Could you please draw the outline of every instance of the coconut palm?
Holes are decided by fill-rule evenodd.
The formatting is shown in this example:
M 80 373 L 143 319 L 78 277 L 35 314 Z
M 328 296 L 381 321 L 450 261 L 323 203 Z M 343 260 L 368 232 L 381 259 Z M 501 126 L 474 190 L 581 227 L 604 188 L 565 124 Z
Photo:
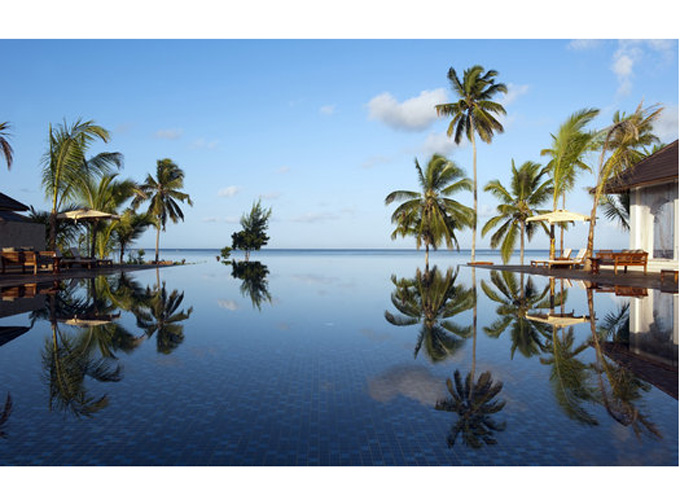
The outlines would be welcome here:
M 124 256 L 126 248 L 140 237 L 146 230 L 149 226 L 154 224 L 153 218 L 148 212 L 138 213 L 131 209 L 127 209 L 121 214 L 119 219 L 113 221 L 108 227 L 105 239 L 112 242 L 119 250 L 119 257 L 120 263 L 123 263 Z
M 123 204 L 134 196 L 138 189 L 137 184 L 131 179 L 117 180 L 117 174 L 104 175 L 98 179 L 91 176 L 83 177 L 77 184 L 74 190 L 74 196 L 77 202 L 83 207 L 112 214 L 117 214 Z M 101 220 L 94 220 L 90 222 L 91 232 L 91 250 L 90 255 L 95 256 L 95 247 L 98 246 L 98 253 L 100 258 L 105 258 L 107 248 L 108 238 L 103 238 L 97 241 L 97 233 L 111 224 Z M 108 231 L 104 231 L 105 236 L 108 236 Z
M 551 158 L 545 168 L 550 172 L 553 183 L 553 211 L 558 210 L 558 200 L 562 196 L 563 208 L 566 208 L 566 194 L 573 189 L 578 173 L 591 170 L 584 160 L 585 155 L 596 147 L 597 133 L 585 131 L 585 127 L 599 114 L 599 110 L 594 108 L 586 108 L 578 111 L 569 116 L 565 122 L 561 124 L 556 134 L 551 134 L 552 140 L 551 147 L 542 150 L 541 155 Z M 561 247 L 563 247 L 564 227 L 562 224 L 561 231 Z M 551 259 L 554 254 L 554 241 L 551 241 Z
M 472 224 L 472 235 L 471 258 L 475 262 L 476 233 L 477 223 L 476 219 L 477 209 L 477 153 L 475 135 L 479 136 L 481 140 L 489 144 L 495 133 L 500 133 L 504 131 L 502 124 L 497 120 L 495 116 L 505 115 L 506 111 L 502 105 L 492 100 L 498 93 L 507 93 L 506 84 L 496 83 L 495 78 L 498 74 L 495 70 L 485 71 L 479 64 L 465 70 L 461 81 L 453 68 L 449 69 L 447 76 L 454 92 L 459 100 L 452 103 L 435 105 L 437 114 L 453 117 L 446 132 L 450 138 L 453 134 L 455 143 L 459 145 L 464 135 L 473 145 L 473 210 L 475 215 Z
M 10 135 L 8 131 L 10 127 L 9 122 L 0 122 L 0 153 L 4 157 L 7 164 L 8 171 L 10 170 L 13 162 L 13 150 L 8 140 L 9 135 Z
M 395 201 L 402 202 L 394 211 L 391 220 L 398 226 L 391 236 L 393 240 L 398 236 L 415 236 L 417 248 L 425 244 L 426 269 L 429 263 L 429 248 L 436 250 L 443 240 L 449 249 L 454 247 L 459 248 L 455 231 L 471 225 L 474 215 L 470 208 L 449 197 L 463 190 L 470 190 L 470 180 L 464 177 L 464 172 L 451 161 L 440 155 L 434 154 L 423 172 L 416 158 L 415 165 L 422 192 L 400 190 L 389 193 L 384 202 L 389 204 Z
M 585 268 L 590 271 L 594 242 L 594 233 L 597 209 L 605 187 L 608 181 L 617 177 L 625 170 L 632 167 L 645 157 L 644 148 L 658 142 L 658 138 L 652 133 L 652 126 L 664 108 L 655 105 L 644 109 L 641 101 L 634 113 L 628 116 L 617 111 L 614 116 L 612 124 L 604 131 L 604 138 L 598 166 L 596 186 L 594 190 L 587 244 L 586 256 L 587 260 Z M 609 156 L 605 159 L 609 152 Z
M 462 347 L 464 339 L 470 336 L 471 331 L 470 327 L 462 327 L 449 319 L 473 307 L 471 291 L 462 285 L 456 283 L 458 271 L 454 273 L 452 268 L 448 269 L 445 275 L 435 267 L 422 273 L 419 268 L 414 279 L 397 279 L 395 275 L 391 278 L 395 288 L 391 295 L 392 304 L 400 312 L 395 315 L 388 311 L 384 313 L 386 320 L 396 326 L 406 326 L 422 324 L 413 357 L 417 356 L 424 343 L 426 347 L 426 353 L 433 362 L 444 360 Z
M 542 352 L 544 345 L 543 340 L 548 330 L 545 325 L 538 324 L 527 319 L 527 314 L 530 310 L 546 306 L 547 297 L 549 290 L 549 286 L 545 286 L 542 291 L 536 287 L 530 276 L 525 284 L 518 281 L 516 274 L 507 271 L 499 272 L 493 269 L 490 274 L 490 280 L 493 288 L 482 279 L 481 286 L 486 296 L 498 304 L 496 311 L 498 319 L 483 329 L 488 336 L 498 337 L 509 328 L 512 342 L 511 349 L 511 359 L 517 349 L 526 357 L 531 357 Z
M 612 221 L 616 222 L 620 228 L 626 231 L 630 230 L 630 191 L 626 191 L 622 193 L 606 194 L 601 200 L 600 205 L 603 209 L 605 218 Z
M 499 214 L 487 221 L 482 230 L 482 237 L 501 223 L 499 228 L 492 234 L 490 243 L 492 248 L 497 248 L 500 244 L 503 261 L 507 263 L 513 252 L 518 234 L 520 238 L 520 261 L 523 266 L 525 234 L 530 241 L 537 227 L 541 227 L 548 232 L 543 222 L 538 224 L 525 221 L 530 217 L 538 213 L 537 207 L 546 201 L 552 192 L 551 179 L 543 180 L 544 171 L 538 163 L 528 161 L 523 163 L 518 170 L 513 159 L 511 163 L 512 174 L 509 188 L 504 187 L 499 180 L 492 180 L 484 188 L 484 192 L 489 192 L 499 199 L 501 203 L 497 208 Z
M 438 401 L 435 406 L 436 410 L 453 412 L 458 414 L 458 419 L 451 429 L 447 438 L 448 447 L 453 447 L 460 434 L 464 444 L 469 447 L 477 449 L 485 445 L 492 445 L 497 443 L 493 433 L 503 431 L 506 426 L 505 422 L 496 422 L 492 416 L 502 410 L 505 405 L 505 401 L 493 401 L 503 388 L 503 382 L 494 383 L 490 372 L 483 372 L 475 382 L 473 372 L 468 373 L 463 384 L 459 370 L 455 370 L 453 382 L 449 377 L 446 383 L 450 398 Z
M 159 262 L 159 246 L 161 230 L 165 231 L 168 218 L 174 223 L 184 219 L 184 215 L 178 203 L 187 201 L 189 205 L 194 206 L 190 196 L 180 190 L 184 187 L 184 171 L 169 159 L 157 160 L 156 178 L 149 174 L 143 184 L 139 186 L 139 192 L 133 202 L 133 208 L 138 208 L 145 200 L 150 202 L 148 213 L 153 216 L 157 230 L 155 258 L 155 262 Z
M 137 326 L 144 330 L 148 338 L 156 334 L 157 352 L 164 354 L 169 354 L 182 343 L 184 336 L 184 326 L 180 323 L 189 318 L 193 308 L 178 310 L 184 298 L 184 293 L 174 289 L 169 295 L 166 290 L 165 281 L 161 286 L 147 287 L 146 292 L 147 299 L 142 307 L 137 311 Z
M 56 218 L 57 212 L 61 207 L 62 203 L 72 199 L 75 186 L 84 178 L 92 176 L 108 174 L 121 166 L 121 157 L 119 153 L 101 153 L 86 161 L 86 153 L 90 145 L 97 139 L 108 142 L 110 136 L 108 131 L 91 121 L 84 121 L 78 120 L 71 125 L 64 123 L 53 129 L 51 123 L 49 127 L 49 145 L 48 150 L 43 157 L 42 182 L 46 197 L 51 200 L 49 248 L 55 249 L 56 235 Z

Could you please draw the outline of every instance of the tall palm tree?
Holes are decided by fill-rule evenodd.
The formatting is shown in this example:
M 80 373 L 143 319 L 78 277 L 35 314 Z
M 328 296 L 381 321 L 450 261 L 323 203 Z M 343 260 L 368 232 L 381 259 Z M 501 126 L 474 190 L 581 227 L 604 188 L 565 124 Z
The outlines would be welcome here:
M 599 110 L 594 108 L 586 108 L 578 111 L 569 116 L 567 120 L 561 124 L 556 134 L 551 134 L 552 140 L 551 147 L 542 150 L 540 155 L 551 157 L 545 168 L 550 171 L 553 182 L 553 211 L 558 210 L 558 200 L 562 196 L 563 208 L 566 208 L 566 194 L 574 187 L 576 178 L 580 171 L 590 171 L 590 167 L 585 163 L 584 158 L 587 153 L 594 150 L 598 134 L 584 130 L 587 125 L 599 114 Z M 564 226 L 561 226 L 561 247 L 563 250 Z M 551 240 L 551 259 L 554 255 L 554 241 Z
M 51 200 L 49 248 L 55 249 L 56 235 L 56 215 L 63 202 L 72 199 L 74 187 L 85 177 L 110 173 L 114 167 L 120 168 L 120 155 L 116 153 L 102 153 L 86 161 L 86 153 L 89 146 L 97 139 L 108 142 L 110 136 L 108 131 L 91 121 L 84 121 L 78 120 L 71 125 L 64 123 L 59 125 L 54 129 L 49 125 L 49 145 L 48 150 L 43 157 L 42 182 L 46 197 Z
M 479 64 L 465 70 L 461 81 L 453 68 L 449 69 L 447 76 L 454 92 L 459 99 L 452 103 L 435 105 L 437 114 L 453 117 L 446 132 L 449 137 L 454 136 L 455 143 L 459 145 L 464 135 L 473 145 L 473 203 L 474 217 L 472 227 L 473 233 L 472 237 L 471 258 L 475 262 L 476 235 L 477 223 L 476 219 L 478 206 L 477 197 L 477 153 L 475 135 L 479 136 L 481 140 L 489 144 L 496 132 L 500 133 L 504 131 L 502 124 L 498 121 L 494 115 L 505 115 L 506 111 L 502 105 L 492 100 L 498 93 L 507 93 L 506 84 L 496 83 L 495 78 L 498 74 L 495 70 L 485 71 Z
M 442 361 L 462 347 L 462 340 L 470 336 L 471 327 L 462 327 L 449 319 L 473 307 L 471 291 L 462 285 L 456 283 L 458 271 L 454 274 L 453 269 L 449 268 L 445 275 L 435 267 L 422 273 L 419 268 L 414 279 L 397 279 L 395 275 L 391 277 L 396 289 L 391 295 L 392 304 L 399 311 L 396 315 L 386 310 L 384 314 L 387 321 L 396 326 L 408 326 L 422 323 L 414 353 L 415 358 L 424 343 L 426 347 L 426 352 L 433 362 Z
M 74 193 L 75 199 L 84 207 L 116 215 L 121 206 L 136 194 L 139 186 L 131 179 L 117 180 L 117 174 L 102 175 L 99 179 L 91 176 L 82 178 L 75 188 Z M 90 222 L 91 230 L 91 250 L 90 255 L 95 256 L 95 247 L 99 244 L 99 255 L 101 259 L 105 256 L 108 239 L 97 242 L 97 234 L 100 229 L 104 229 L 106 221 L 94 220 Z
M 189 205 L 194 206 L 190 196 L 180 190 L 184 188 L 184 171 L 169 159 L 157 160 L 156 178 L 149 174 L 143 184 L 139 186 L 139 193 L 133 201 L 133 208 L 137 208 L 144 202 L 148 200 L 150 204 L 147 212 L 153 216 L 157 230 L 155 258 L 155 262 L 159 262 L 159 246 L 161 230 L 165 231 L 168 218 L 174 223 L 184 219 L 184 215 L 178 203 L 187 201 Z
M 616 222 L 620 228 L 626 231 L 630 230 L 630 191 L 626 191 L 622 193 L 605 194 L 601 201 L 600 205 L 603 209 L 605 218 L 612 221 Z
M 4 157 L 7 164 L 8 171 L 11 167 L 13 162 L 13 150 L 8 140 L 9 135 L 10 135 L 8 131 L 10 127 L 9 122 L 0 122 L 0 152 Z
M 430 246 L 435 250 L 444 240 L 448 248 L 458 247 L 455 231 L 471 225 L 474 215 L 470 208 L 449 197 L 463 190 L 470 190 L 470 180 L 464 177 L 464 172 L 451 161 L 440 155 L 434 154 L 423 172 L 416 158 L 415 163 L 421 192 L 400 190 L 390 193 L 385 200 L 386 205 L 396 201 L 403 202 L 394 210 L 391 220 L 398 226 L 391 236 L 393 240 L 398 236 L 415 236 L 418 250 L 424 243 L 426 255 L 426 269 L 429 263 L 429 250 Z
M 590 270 L 592 261 L 596 215 L 598 206 L 606 185 L 608 181 L 617 177 L 625 170 L 632 167 L 646 156 L 643 148 L 658 142 L 658 137 L 652 133 L 652 125 L 664 109 L 656 105 L 644 109 L 641 101 L 634 113 L 628 116 L 623 113 L 616 112 L 613 119 L 613 124 L 606 128 L 597 171 L 597 178 L 593 198 L 587 244 L 585 269 Z M 604 160 L 608 152 L 609 156 Z
M 492 234 L 490 243 L 492 248 L 496 248 L 500 245 L 503 260 L 506 264 L 512 255 L 518 233 L 520 237 L 520 261 L 523 266 L 525 233 L 530 241 L 538 224 L 532 222 L 527 223 L 527 219 L 537 213 L 537 207 L 546 201 L 552 192 L 551 179 L 543 180 L 544 171 L 538 163 L 528 161 L 524 163 L 517 169 L 512 159 L 512 175 L 509 189 L 504 187 L 499 180 L 492 180 L 484 187 L 484 191 L 491 193 L 502 202 L 497 208 L 499 214 L 487 221 L 482 230 L 482 237 L 499 224 L 502 225 Z M 539 225 L 548 233 L 544 223 Z

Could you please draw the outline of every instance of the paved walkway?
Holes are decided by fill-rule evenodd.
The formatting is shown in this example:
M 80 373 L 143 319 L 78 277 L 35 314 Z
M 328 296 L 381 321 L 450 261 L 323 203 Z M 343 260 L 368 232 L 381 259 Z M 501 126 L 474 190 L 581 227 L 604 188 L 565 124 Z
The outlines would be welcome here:
M 629 269 L 626 273 L 620 269 L 616 275 L 612 269 L 603 268 L 597 273 L 592 273 L 577 269 L 555 268 L 513 265 L 478 265 L 474 266 L 481 269 L 492 269 L 517 273 L 524 273 L 537 275 L 552 276 L 558 278 L 587 281 L 601 286 L 657 289 L 669 293 L 678 293 L 678 285 L 671 276 L 665 276 L 662 282 L 660 272 L 648 271 L 646 275 L 642 271 Z

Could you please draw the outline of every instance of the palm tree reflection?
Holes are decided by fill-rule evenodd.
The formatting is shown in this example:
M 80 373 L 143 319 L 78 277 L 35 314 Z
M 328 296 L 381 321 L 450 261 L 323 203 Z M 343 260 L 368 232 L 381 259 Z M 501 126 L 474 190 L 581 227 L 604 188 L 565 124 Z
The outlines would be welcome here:
M 436 266 L 430 271 L 427 267 L 423 273 L 419 268 L 413 279 L 398 279 L 393 275 L 391 279 L 396 288 L 391 295 L 392 304 L 400 312 L 396 315 L 386 310 L 384 314 L 387 321 L 396 326 L 407 326 L 422 323 L 414 352 L 416 358 L 424 343 L 426 353 L 432 362 L 437 362 L 447 358 L 461 348 L 465 339 L 471 335 L 471 327 L 460 326 L 449 319 L 473 307 L 472 290 L 455 283 L 459 272 L 449 268 L 444 275 Z
M 166 289 L 166 283 L 162 282 L 162 286 L 147 287 L 142 304 L 136 307 L 135 315 L 137 319 L 137 326 L 143 329 L 148 339 L 156 334 L 157 351 L 163 354 L 169 354 L 184 341 L 184 327 L 181 323 L 190 317 L 194 307 L 190 307 L 187 311 L 179 310 L 184 298 L 184 293 L 175 289 L 169 295 Z
M 4 429 L 6 428 L 9 417 L 12 411 L 12 399 L 10 393 L 8 392 L 6 401 L 2 408 L 2 410 L 0 413 L 0 438 L 6 439 L 8 436 Z
M 459 435 L 466 446 L 477 449 L 485 445 L 493 445 L 497 443 L 493 433 L 505 430 L 506 422 L 496 422 L 492 416 L 502 410 L 505 405 L 505 401 L 493 401 L 503 388 L 503 382 L 494 383 L 490 371 L 483 372 L 475 383 L 473 371 L 468 373 L 463 384 L 460 373 L 457 369 L 454 373 L 454 382 L 449 378 L 446 383 L 450 398 L 436 402 L 435 410 L 454 412 L 458 415 L 458 419 L 452 427 L 447 438 L 448 447 L 453 447 Z
M 482 279 L 481 286 L 486 296 L 493 301 L 499 304 L 495 311 L 499 318 L 490 325 L 483 328 L 486 334 L 492 337 L 497 338 L 510 327 L 511 339 L 511 359 L 518 348 L 521 354 L 527 358 L 541 353 L 544 348 L 543 341 L 548 329 L 545 325 L 530 321 L 527 317 L 527 313 L 532 309 L 543 307 L 548 307 L 547 298 L 549 286 L 545 286 L 541 292 L 534 284 L 532 277 L 528 278 L 525 285 L 522 273 L 522 283 L 518 282 L 516 274 L 506 271 L 499 272 L 493 269 L 490 274 L 490 280 L 494 287 L 494 289 Z
M 250 298 L 253 306 L 260 310 L 263 302 L 272 302 L 272 298 L 268 288 L 267 276 L 269 272 L 268 268 L 259 261 L 245 261 L 241 262 L 232 262 L 232 277 L 242 280 L 240 287 L 241 294 Z

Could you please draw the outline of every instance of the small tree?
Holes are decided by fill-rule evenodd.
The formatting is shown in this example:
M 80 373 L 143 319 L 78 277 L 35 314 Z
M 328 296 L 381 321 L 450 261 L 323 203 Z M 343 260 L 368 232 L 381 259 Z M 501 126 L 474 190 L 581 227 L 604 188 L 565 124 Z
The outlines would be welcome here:
M 232 248 L 245 251 L 245 260 L 248 262 L 251 250 L 258 250 L 267 244 L 269 237 L 266 232 L 271 214 L 271 208 L 265 210 L 261 205 L 261 200 L 258 200 L 253 206 L 249 214 L 244 214 L 241 218 L 240 222 L 243 230 L 232 234 Z

